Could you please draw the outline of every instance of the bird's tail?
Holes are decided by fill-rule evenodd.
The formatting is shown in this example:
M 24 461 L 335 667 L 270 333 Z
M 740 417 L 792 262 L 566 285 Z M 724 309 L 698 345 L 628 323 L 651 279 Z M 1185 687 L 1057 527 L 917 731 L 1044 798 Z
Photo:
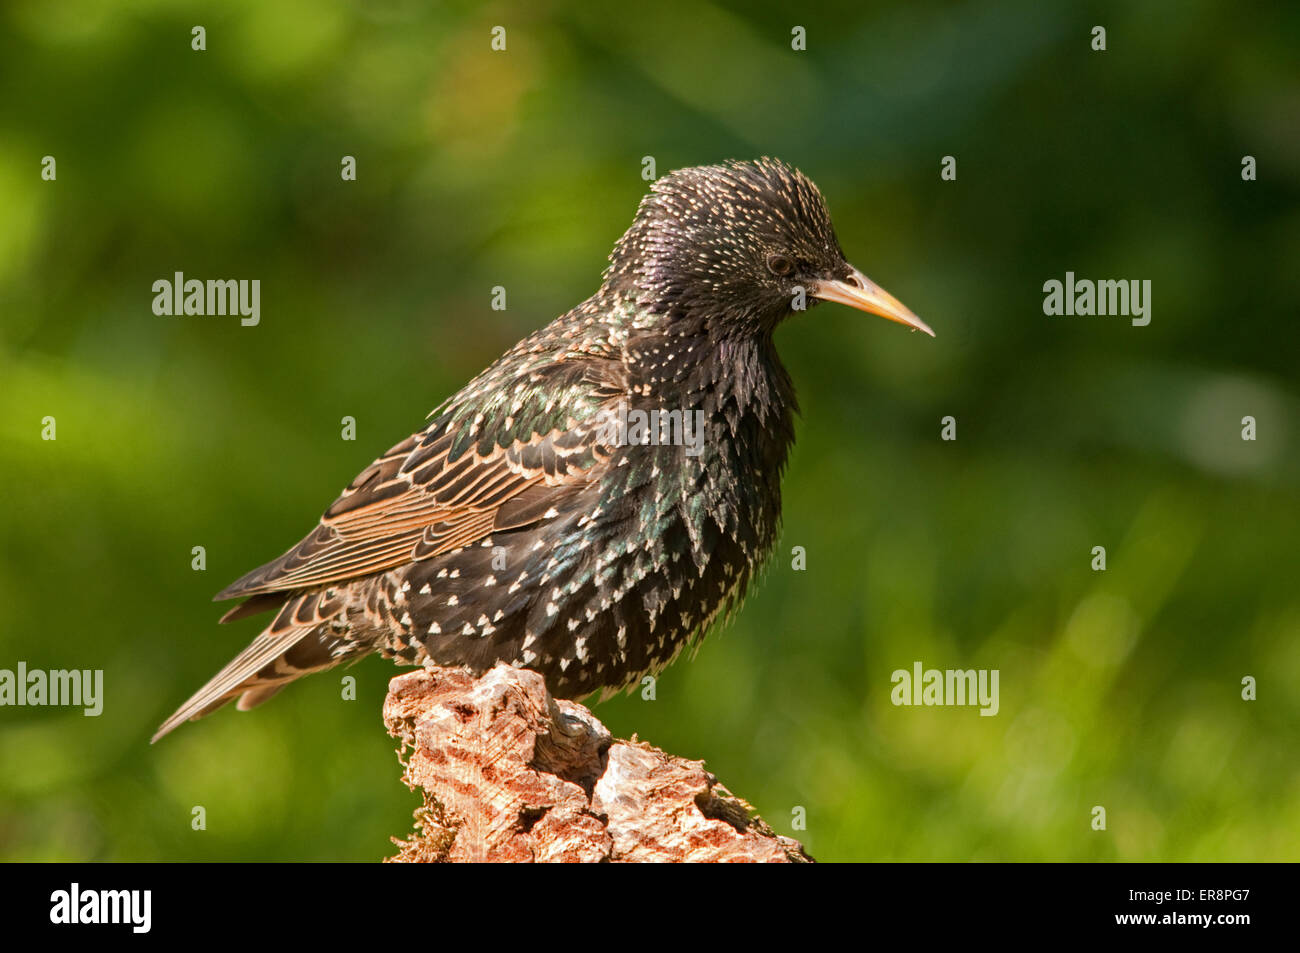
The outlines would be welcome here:
M 304 675 L 329 668 L 357 656 L 355 651 L 340 651 L 340 637 L 328 623 L 322 625 L 317 619 L 306 625 L 292 623 L 293 605 L 292 599 L 274 622 L 165 721 L 150 740 L 156 742 L 185 721 L 198 719 L 218 709 L 238 695 L 238 710 L 248 710 L 266 701 L 287 684 Z

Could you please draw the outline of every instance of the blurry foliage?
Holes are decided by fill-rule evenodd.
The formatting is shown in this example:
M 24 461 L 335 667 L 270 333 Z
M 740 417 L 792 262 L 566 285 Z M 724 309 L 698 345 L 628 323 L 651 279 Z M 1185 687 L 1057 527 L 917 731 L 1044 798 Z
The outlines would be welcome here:
M 149 747 L 151 729 L 255 634 L 254 622 L 218 628 L 211 593 L 294 543 L 351 477 L 512 342 L 587 296 L 643 191 L 640 157 L 653 154 L 660 171 L 732 157 L 779 156 L 803 168 L 825 191 L 848 256 L 937 329 L 934 342 L 832 305 L 788 322 L 778 337 L 803 405 L 780 553 L 737 620 L 660 678 L 656 702 L 625 696 L 596 708 L 611 729 L 699 759 L 820 859 L 1296 859 L 1300 854 L 1300 604 L 1296 592 L 1300 468 L 1295 301 L 1300 300 L 1300 85 L 1295 67 L 1300 7 L 1231 4 L 841 3 L 798 14 L 810 51 L 791 52 L 788 4 L 587 5 L 251 0 L 228 4 L 16 1 L 0 16 L 0 666 L 104 668 L 108 701 L 99 719 L 62 709 L 0 709 L 0 857 L 7 859 L 378 859 L 414 808 L 379 716 L 390 665 L 371 659 L 357 667 L 358 701 L 340 702 L 339 672 L 304 680 L 252 715 L 226 711 Z M 1001 670 L 1001 713 L 892 707 L 889 674 L 913 663 Z M 151 282 L 174 273 L 262 280 L 262 322 L 153 316 Z M 1151 278 L 1153 321 L 1042 315 L 1042 283 L 1071 269 L 1081 277 Z M 488 310 L 489 287 L 509 287 L 509 311 Z M 1259 182 L 1240 181 L 1241 155 L 1258 157 Z M 1090 52 L 1089 29 L 1106 24 L 1109 50 Z M 958 417 L 958 441 L 937 440 L 943 415 Z M 508 27 L 508 52 L 488 50 L 494 24 Z M 958 157 L 958 181 L 939 181 L 942 155 Z M 357 156 L 359 180 L 340 182 L 341 156 Z M 1244 674 L 1259 678 L 1259 701 L 1239 700 Z M 1092 805 L 1107 807 L 1109 831 L 1089 830 Z M 1243 415 L 1258 417 L 1258 442 L 1238 438 Z M 357 442 L 338 439 L 342 415 L 358 418 Z M 1107 546 L 1108 571 L 1089 571 L 1092 546 Z M 207 807 L 208 830 L 190 831 L 191 806 Z M 57 442 L 39 440 L 43 416 L 58 418 Z M 189 49 L 193 24 L 206 26 L 207 52 Z M 45 154 L 57 157 L 57 183 L 38 177 Z M 207 547 L 208 571 L 190 570 L 193 545 Z M 790 570 L 793 545 L 807 547 L 807 572 Z M 789 830 L 794 807 L 807 808 L 807 831 Z

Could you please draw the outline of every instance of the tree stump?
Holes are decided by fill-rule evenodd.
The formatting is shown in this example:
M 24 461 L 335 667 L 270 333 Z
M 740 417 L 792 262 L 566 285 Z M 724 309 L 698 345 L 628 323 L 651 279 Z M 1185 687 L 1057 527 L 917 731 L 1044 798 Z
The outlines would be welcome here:
M 401 849 L 389 862 L 811 862 L 798 841 L 775 834 L 743 800 L 732 795 L 700 762 L 675 757 L 642 742 L 616 740 L 589 710 L 576 702 L 552 699 L 540 674 L 500 664 L 477 679 L 464 668 L 429 668 L 393 677 L 383 711 L 388 732 L 402 742 L 405 784 L 423 794 L 424 806 L 415 812 L 417 832 L 410 840 L 392 839 Z

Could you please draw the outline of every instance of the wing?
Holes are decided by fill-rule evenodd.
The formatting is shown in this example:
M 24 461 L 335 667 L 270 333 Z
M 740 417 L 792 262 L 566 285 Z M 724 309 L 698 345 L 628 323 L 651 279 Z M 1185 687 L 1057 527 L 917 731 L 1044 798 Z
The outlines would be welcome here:
M 278 605 L 282 599 L 257 596 L 325 586 L 432 557 L 472 543 L 495 531 L 526 524 L 599 477 L 614 449 L 605 416 L 626 395 L 623 365 L 613 359 L 587 357 L 545 362 L 506 376 L 490 368 L 449 402 L 426 428 L 391 449 L 363 471 L 322 516 L 318 528 L 283 556 L 245 575 L 214 597 L 217 601 L 248 596 L 255 597 L 226 615 L 235 618 Z

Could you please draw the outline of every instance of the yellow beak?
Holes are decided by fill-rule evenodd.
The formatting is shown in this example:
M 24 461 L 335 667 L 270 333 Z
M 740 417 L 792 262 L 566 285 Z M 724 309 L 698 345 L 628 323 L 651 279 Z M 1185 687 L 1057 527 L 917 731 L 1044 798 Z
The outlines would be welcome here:
M 823 280 L 811 283 L 810 294 L 823 300 L 844 304 L 862 311 L 874 314 L 923 332 L 934 338 L 934 331 L 892 295 L 876 284 L 855 268 L 851 268 L 848 279 Z

